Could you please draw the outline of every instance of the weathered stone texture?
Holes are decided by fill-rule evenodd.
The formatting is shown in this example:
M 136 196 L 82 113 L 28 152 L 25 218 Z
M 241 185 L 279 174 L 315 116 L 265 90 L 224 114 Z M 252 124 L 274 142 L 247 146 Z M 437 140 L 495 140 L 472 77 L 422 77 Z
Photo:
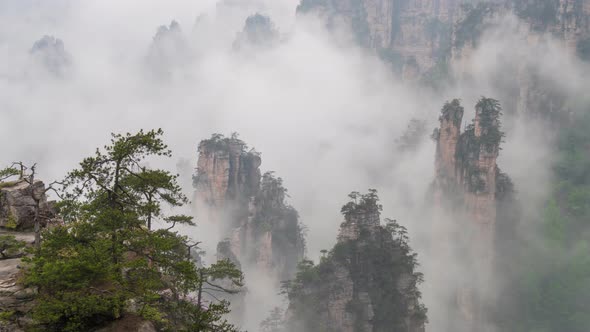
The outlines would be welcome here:
M 433 249 L 441 251 L 438 255 L 448 255 L 448 259 L 456 262 L 469 271 L 469 280 L 455 280 L 456 284 L 448 287 L 456 287 L 454 301 L 459 318 L 453 324 L 461 331 L 482 330 L 486 320 L 483 309 L 493 271 L 494 262 L 497 209 L 496 190 L 499 171 L 496 161 L 499 154 L 499 145 L 501 141 L 500 123 L 496 116 L 483 115 L 484 109 L 478 104 L 473 124 L 462 133 L 460 130 L 464 111 L 457 99 L 444 105 L 440 119 L 440 126 L 435 132 L 434 137 L 437 143 L 436 162 L 436 173 L 433 185 L 434 209 L 436 213 L 434 218 L 445 224 L 441 234 L 435 234 L 433 240 Z M 453 218 L 453 222 L 449 223 L 446 218 Z
M 54 202 L 48 202 L 45 192 L 45 184 L 41 181 L 35 181 L 31 186 L 26 180 L 20 180 L 13 183 L 0 184 L 0 227 L 22 229 L 32 228 L 34 225 L 35 211 L 39 203 L 39 213 L 40 221 L 44 224 L 50 219 L 55 217 L 55 212 L 53 206 Z
M 226 239 L 227 247 L 241 264 L 251 264 L 282 280 L 291 276 L 298 261 L 303 258 L 304 243 L 298 231 L 297 220 L 288 219 L 282 214 L 289 209 L 284 202 L 284 193 L 270 193 L 271 198 L 261 194 L 261 156 L 254 151 L 246 151 L 246 144 L 237 138 L 223 138 L 214 145 L 213 140 L 202 141 L 199 148 L 198 172 L 195 178 L 195 197 L 197 213 L 209 221 L 219 225 L 222 239 Z M 283 237 L 279 242 L 273 238 L 279 234 L 287 234 L 289 239 L 296 239 L 290 248 Z M 296 227 L 289 228 L 294 221 Z

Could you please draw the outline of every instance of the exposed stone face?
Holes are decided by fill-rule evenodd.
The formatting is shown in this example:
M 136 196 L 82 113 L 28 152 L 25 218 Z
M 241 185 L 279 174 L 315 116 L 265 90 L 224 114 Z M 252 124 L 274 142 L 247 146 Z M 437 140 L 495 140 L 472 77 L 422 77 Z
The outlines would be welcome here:
M 270 17 L 257 13 L 257 14 L 250 16 L 246 19 L 243 31 L 239 33 L 233 44 L 233 50 L 256 49 L 262 49 L 271 47 L 279 41 L 280 36 L 278 31 L 275 27 Z
M 449 105 L 443 108 L 441 116 L 439 117 L 440 127 L 436 132 L 437 144 L 435 164 L 436 163 L 437 180 L 454 178 L 456 173 L 456 152 L 460 134 L 460 128 L 464 112 L 464 108 L 460 105 L 458 100 L 453 100 Z
M 398 331 L 423 332 L 425 328 L 425 309 L 420 305 L 417 287 L 419 277 L 414 271 L 414 262 L 405 239 L 392 235 L 398 231 L 395 221 L 387 227 L 380 225 L 380 207 L 377 203 L 376 196 L 362 195 L 360 202 L 354 201 L 344 206 L 345 221 L 341 225 L 336 246 L 315 267 L 308 262 L 300 270 L 295 280 L 290 283 L 288 292 L 290 303 L 287 315 L 287 323 L 290 331 L 340 331 L 344 332 L 367 331 Z
M 25 288 L 19 281 L 23 271 L 21 270 L 22 261 L 19 257 L 9 259 L 0 259 L 0 307 L 2 312 L 11 312 L 14 314 L 5 322 L 0 322 L 0 331 L 24 331 L 29 322 L 26 317 L 32 308 L 36 293 L 35 289 L 29 288 Z M 0 231 L 0 236 L 13 235 L 19 240 L 31 244 L 34 240 L 34 233 L 10 232 Z
M 305 247 L 296 211 L 285 203 L 285 190 L 282 186 L 282 180 L 269 173 L 262 176 L 260 172 L 261 158 L 254 150 L 246 151 L 245 143 L 236 138 L 223 138 L 219 136 L 202 142 L 199 147 L 198 173 L 195 179 L 197 209 L 206 212 L 210 220 L 220 225 L 223 242 L 223 252 L 217 254 L 236 261 L 243 265 L 252 264 L 281 280 L 288 279 L 293 275 L 297 264 L 303 257 Z
M 516 12 L 525 20 L 529 23 L 533 31 L 544 32 L 549 32 L 563 41 L 566 47 L 571 50 L 575 51 L 577 41 L 582 37 L 587 37 L 590 31 L 590 1 L 586 0 L 559 0 L 551 2 L 546 1 L 514 0 L 512 2 Z
M 5 243 L 10 243 L 5 240 L 11 236 L 13 241 L 21 242 L 23 246 L 10 254 L 3 253 L 0 259 L 0 312 L 11 312 L 12 314 L 6 321 L 0 322 L 0 331 L 24 331 L 31 322 L 27 316 L 33 306 L 33 302 L 36 295 L 36 290 L 32 288 L 25 288 L 20 279 L 23 272 L 21 268 L 22 262 L 21 257 L 25 255 L 24 247 L 33 244 L 35 240 L 35 233 L 24 231 L 34 227 L 36 213 L 41 226 L 45 226 L 56 217 L 56 213 L 53 202 L 48 202 L 44 183 L 40 181 L 35 181 L 31 184 L 25 180 L 21 179 L 16 181 L 0 183 L 0 235 Z
M 199 155 L 195 180 L 195 196 L 197 204 L 197 208 L 209 212 L 209 219 L 221 225 L 228 220 L 237 219 L 237 223 L 230 224 L 229 228 L 239 226 L 243 216 L 239 216 L 235 214 L 247 214 L 249 201 L 259 189 L 260 181 L 260 170 L 261 160 L 259 155 L 255 152 L 246 152 L 244 143 L 239 140 L 229 139 L 226 143 L 217 145 L 201 143 L 199 147 Z
M 469 272 L 469 282 L 457 282 L 454 301 L 458 314 L 454 328 L 460 331 L 484 330 L 485 320 L 483 309 L 488 303 L 485 299 L 488 295 L 489 282 L 493 272 L 498 199 L 498 184 L 497 177 L 502 176 L 500 189 L 505 190 L 505 175 L 500 173 L 496 162 L 499 152 L 499 146 L 503 135 L 500 129 L 500 108 L 497 101 L 483 98 L 476 106 L 476 115 L 472 125 L 468 126 L 462 134 L 460 128 L 464 111 L 457 99 L 444 105 L 440 119 L 440 127 L 433 136 L 437 142 L 436 165 L 436 175 L 433 185 L 434 204 L 437 216 L 452 215 L 455 223 L 444 228 L 447 234 L 436 234 L 436 241 L 444 238 L 445 250 L 451 253 L 449 259 L 461 262 Z
M 573 54 L 583 49 L 585 60 L 590 60 L 590 0 L 495 0 L 480 2 L 469 2 L 454 0 L 302 0 L 298 8 L 299 13 L 316 13 L 325 19 L 328 27 L 349 26 L 360 45 L 374 50 L 384 60 L 391 63 L 405 81 L 425 78 L 427 82 L 433 77 L 447 73 L 447 68 L 452 68 L 457 80 L 469 79 L 467 66 L 481 36 L 489 27 L 497 27 L 502 24 L 498 19 L 507 14 L 515 14 L 525 23 L 516 34 L 522 34 L 522 45 L 537 46 L 544 41 L 547 34 L 555 37 Z M 511 78 L 493 78 L 492 84 L 507 110 L 514 110 L 519 113 L 533 113 L 545 115 L 553 121 L 567 120 L 569 105 L 564 91 L 553 79 L 540 75 L 543 71 L 530 65 L 535 60 L 519 55 L 511 55 L 505 68 L 511 66 L 516 78 L 511 75 L 504 75 Z
M 573 55 L 579 53 L 580 45 L 584 43 L 590 44 L 590 12 L 586 9 L 590 7 L 590 1 L 565 0 L 547 1 L 508 0 L 480 3 L 476 5 L 458 6 L 452 36 L 450 61 L 456 76 L 460 78 L 469 73 L 467 65 L 484 32 L 492 28 L 502 28 L 505 23 L 501 18 L 506 15 L 516 15 L 520 20 L 521 24 L 510 33 L 520 36 L 522 49 L 542 51 L 547 35 L 552 37 Z M 566 117 L 568 107 L 565 92 L 554 79 L 543 75 L 543 69 L 536 64 L 535 53 L 531 54 L 524 53 L 511 56 L 503 61 L 502 65 L 507 72 L 511 71 L 516 75 L 509 80 L 498 79 L 498 82 L 492 82 L 507 109 L 513 109 L 519 113 L 533 113 L 540 114 L 554 121 Z
M 348 303 L 353 299 L 354 293 L 354 283 L 348 270 L 343 265 L 337 265 L 334 269 L 333 279 L 327 284 L 328 294 L 326 306 L 327 306 L 327 312 L 325 316 L 325 320 L 330 329 L 336 331 L 354 331 L 355 324 L 354 317 L 347 309 Z M 360 305 L 368 307 L 370 304 L 365 297 Z M 368 321 L 363 321 L 361 325 L 365 328 L 362 330 L 371 330 L 367 326 Z
M 450 29 L 457 4 L 456 0 L 434 0 L 416 1 L 394 0 L 347 0 L 343 1 L 331 0 L 326 1 L 310 0 L 303 0 L 298 8 L 298 12 L 317 12 L 328 20 L 328 26 L 343 23 L 348 25 L 355 33 L 360 44 L 374 49 L 385 59 L 394 63 L 406 78 L 412 79 L 432 68 L 447 46 L 446 42 L 450 37 Z
M 25 229 L 34 227 L 35 217 L 35 213 L 38 203 L 39 211 L 39 217 L 42 224 L 46 224 L 47 221 L 55 217 L 55 212 L 53 206 L 54 202 L 48 202 L 45 193 L 45 184 L 41 181 L 35 181 L 32 185 L 22 179 L 14 183 L 0 184 L 0 227 L 15 229 Z

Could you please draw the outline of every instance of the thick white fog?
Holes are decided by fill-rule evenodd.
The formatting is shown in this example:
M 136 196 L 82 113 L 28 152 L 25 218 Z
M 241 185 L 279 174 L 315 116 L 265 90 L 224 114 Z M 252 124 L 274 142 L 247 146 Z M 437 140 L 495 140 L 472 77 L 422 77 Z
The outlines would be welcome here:
M 276 171 L 289 191 L 291 204 L 300 212 L 302 222 L 307 226 L 308 257 L 316 259 L 320 250 L 332 248 L 342 219 L 339 211 L 351 190 L 379 189 L 385 216 L 393 218 L 409 228 L 411 238 L 434 232 L 420 218 L 426 193 L 434 175 L 435 144 L 427 137 L 437 124 L 438 114 L 445 100 L 461 98 L 466 111 L 464 122 L 471 121 L 476 100 L 481 96 L 500 98 L 491 80 L 498 75 L 516 75 L 502 70 L 505 61 L 523 61 L 545 67 L 547 76 L 575 96 L 583 97 L 584 67 L 552 39 L 533 47 L 516 32 L 524 28 L 511 16 L 498 29 L 488 34 L 460 70 L 467 78 L 436 94 L 399 81 L 386 65 L 369 52 L 353 45 L 347 31 L 339 31 L 336 38 L 314 17 L 295 17 L 296 0 L 102 1 L 60 1 L 6 0 L 0 2 L 0 164 L 19 160 L 37 164 L 40 177 L 47 181 L 61 178 L 83 158 L 108 142 L 111 132 L 125 132 L 162 127 L 174 157 L 164 166 L 174 171 L 179 160 L 195 168 L 198 142 L 214 133 L 240 132 L 240 138 L 262 153 L 262 169 Z M 549 130 L 511 109 L 506 111 L 514 116 L 504 118 L 506 136 L 498 165 L 513 178 L 521 200 L 531 210 L 545 198 L 551 163 Z M 270 16 L 281 38 L 271 47 L 235 50 L 232 46 L 247 17 L 257 12 Z M 424 293 L 432 327 L 442 318 L 437 313 L 436 287 L 435 270 L 437 259 L 422 252 L 418 243 L 416 248 L 427 275 Z M 398 154 L 395 144 L 413 117 L 426 121 L 427 133 L 417 150 Z M 63 41 L 63 54 L 51 42 L 47 49 L 33 50 L 33 44 L 47 34 Z M 247 323 L 253 332 L 273 303 L 269 303 Z M 171 21 L 178 22 L 180 29 L 154 39 L 160 25 L 170 27 Z M 196 239 L 207 239 L 198 226 L 191 235 Z M 184 174 L 186 192 L 191 193 L 190 175 Z M 46 61 L 62 55 L 67 61 Z M 213 249 L 215 242 L 204 246 Z

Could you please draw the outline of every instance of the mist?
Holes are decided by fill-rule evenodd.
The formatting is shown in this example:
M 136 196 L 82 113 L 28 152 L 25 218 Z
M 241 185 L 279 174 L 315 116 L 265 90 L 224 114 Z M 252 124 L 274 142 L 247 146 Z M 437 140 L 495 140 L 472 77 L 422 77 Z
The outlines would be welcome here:
M 295 17 L 296 0 L 194 1 L 36 1 L 10 0 L 0 3 L 0 160 L 4 165 L 19 160 L 29 164 L 38 163 L 39 177 L 47 182 L 61 178 L 83 158 L 108 142 L 111 133 L 133 132 L 141 129 L 162 128 L 174 157 L 162 166 L 182 173 L 186 194 L 192 193 L 190 176 L 196 166 L 198 142 L 214 133 L 238 132 L 243 140 L 262 154 L 262 169 L 275 171 L 289 190 L 290 202 L 298 211 L 307 229 L 307 257 L 317 260 L 320 250 L 333 247 L 342 217 L 339 212 L 349 192 L 377 188 L 384 206 L 383 216 L 394 218 L 410 230 L 410 238 L 425 272 L 424 299 L 430 315 L 428 331 L 447 318 L 439 311 L 446 301 L 438 297 L 445 284 L 437 279 L 437 270 L 451 267 L 450 276 L 465 273 L 459 265 L 446 265 L 433 253 L 421 249 L 433 230 L 424 219 L 430 207 L 423 205 L 434 175 L 435 144 L 427 137 L 435 126 L 444 101 L 459 97 L 466 110 L 464 123 L 473 119 L 475 102 L 483 95 L 498 99 L 505 105 L 503 123 L 506 134 L 498 165 L 513 178 L 524 212 L 522 234 L 535 223 L 537 207 L 547 198 L 552 166 L 551 132 L 546 123 L 532 119 L 529 114 L 502 100 L 505 87 L 496 78 L 515 75 L 504 64 L 538 66 L 544 78 L 566 91 L 572 99 L 584 99 L 589 69 L 548 35 L 533 43 L 523 41 L 523 27 L 515 17 L 507 16 L 485 35 L 471 57 L 454 70 L 461 79 L 439 91 L 426 90 L 413 83 L 404 82 L 372 53 L 355 45 L 349 30 L 327 31 L 318 17 Z M 271 18 L 281 38 L 272 47 L 238 50 L 231 48 L 247 17 L 258 12 Z M 46 35 L 61 40 L 69 60 L 57 72 L 42 59 L 56 54 L 36 56 L 32 50 L 34 43 Z M 413 150 L 398 154 L 395 143 L 413 117 L 426 122 L 427 133 Z M 269 289 L 261 297 L 270 299 L 245 324 L 252 332 L 280 298 Z M 159 26 L 171 27 L 172 20 L 179 24 L 178 40 L 171 43 L 155 38 Z M 211 227 L 199 225 L 194 230 L 183 229 L 198 241 L 208 239 Z M 251 291 L 264 288 L 260 278 L 247 278 L 245 283 Z M 213 254 L 216 242 L 203 244 L 208 253 Z

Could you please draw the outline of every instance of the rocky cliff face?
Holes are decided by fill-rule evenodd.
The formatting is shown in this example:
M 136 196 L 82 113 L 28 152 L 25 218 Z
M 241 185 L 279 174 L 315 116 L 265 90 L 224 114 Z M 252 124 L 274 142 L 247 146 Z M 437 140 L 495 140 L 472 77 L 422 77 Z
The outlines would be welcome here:
M 578 41 L 587 36 L 590 31 L 590 1 L 586 0 L 543 0 L 539 1 L 523 0 L 512 0 L 511 2 L 516 13 L 522 18 L 529 23 L 533 31 L 537 31 L 542 32 L 547 31 L 561 39 L 570 50 L 575 51 Z
M 352 201 L 345 205 L 342 210 L 346 220 L 342 223 L 336 246 L 321 259 L 320 263 L 316 266 L 310 261 L 304 261 L 301 265 L 296 278 L 285 286 L 290 301 L 287 315 L 287 324 L 290 331 L 337 331 L 342 332 L 365 331 L 406 331 L 415 332 L 424 331 L 426 309 L 420 304 L 420 293 L 416 286 L 421 280 L 421 274 L 414 272 L 415 258 L 408 246 L 405 229 L 389 219 L 386 226 L 381 225 L 380 214 L 381 207 L 375 192 L 371 190 L 367 195 L 351 194 Z
M 30 323 L 26 316 L 32 308 L 34 299 L 36 294 L 36 290 L 31 288 L 25 288 L 20 281 L 23 273 L 21 256 L 25 253 L 21 248 L 14 252 L 8 254 L 4 251 L 9 241 L 8 237 L 12 238 L 11 244 L 16 245 L 16 241 L 21 242 L 23 247 L 34 242 L 34 233 L 28 232 L 16 232 L 0 229 L 0 248 L 3 252 L 0 258 L 0 313 L 3 317 L 0 321 L 0 331 L 24 331 L 26 326 Z
M 246 143 L 234 137 L 228 139 L 220 135 L 214 135 L 211 139 L 202 141 L 199 146 L 199 155 L 197 167 L 197 173 L 194 179 L 196 201 L 199 209 L 208 211 L 210 221 L 223 225 L 228 221 L 238 221 L 248 214 L 249 204 L 251 200 L 258 191 L 260 186 L 260 170 L 261 160 L 259 155 L 254 151 L 246 152 Z M 228 223 L 230 229 L 240 225 L 239 223 Z
M 458 1 L 454 0 L 431 0 L 419 1 L 397 0 L 355 0 L 335 1 L 303 0 L 298 8 L 298 13 L 316 12 L 325 18 L 330 26 L 342 24 L 351 28 L 360 44 L 375 49 L 381 57 L 390 62 L 407 78 L 414 78 L 419 74 L 427 71 L 432 68 L 437 61 L 444 56 L 448 49 L 453 18 Z
M 522 46 L 534 47 L 544 41 L 544 34 L 555 36 L 572 54 L 576 53 L 583 58 L 590 61 L 590 0 L 495 0 L 485 1 L 425 0 L 302 0 L 298 8 L 298 13 L 318 13 L 330 27 L 346 26 L 352 30 L 359 44 L 372 49 L 384 60 L 392 64 L 404 80 L 422 79 L 425 83 L 437 85 L 437 80 L 454 76 L 457 80 L 470 79 L 469 71 L 465 66 L 485 31 L 491 27 L 503 26 L 499 18 L 507 14 L 514 14 L 525 23 L 520 30 L 512 33 L 522 35 Z M 543 68 L 535 68 L 534 60 L 522 55 L 510 55 L 505 61 L 506 73 L 516 73 L 516 78 L 511 74 L 492 79 L 492 84 L 507 110 L 514 110 L 520 113 L 532 113 L 545 115 L 555 120 L 567 116 L 567 99 L 559 84 L 552 79 L 543 76 Z
M 536 52 L 544 52 L 543 48 L 548 36 L 552 37 L 573 55 L 577 54 L 580 58 L 588 60 L 590 52 L 590 0 L 544 0 L 538 1 L 514 0 L 506 1 L 481 2 L 475 5 L 468 4 L 459 6 L 453 26 L 451 41 L 450 62 L 458 79 L 469 76 L 469 70 L 466 66 L 474 50 L 479 44 L 484 33 L 491 29 L 506 28 L 506 21 L 500 19 L 507 15 L 513 15 L 519 18 L 521 24 L 513 27 L 513 31 L 505 32 L 520 38 L 519 46 L 508 56 L 498 55 L 504 69 L 501 74 L 511 79 L 498 77 L 492 79 L 492 84 L 506 108 L 521 113 L 536 113 L 557 121 L 566 115 L 567 99 L 565 92 L 554 78 L 548 77 L 543 68 L 536 60 Z M 505 75 L 510 72 L 514 74 Z
M 33 228 L 35 221 L 35 214 L 38 206 L 39 218 L 43 225 L 49 220 L 55 217 L 55 212 L 53 206 L 53 202 L 48 202 L 45 192 L 45 184 L 41 181 L 35 181 L 32 185 L 23 179 L 13 182 L 0 183 L 0 227 L 11 229 L 24 229 Z
M 542 33 L 553 35 L 572 55 L 576 54 L 584 59 L 583 49 L 587 49 L 590 44 L 590 0 L 554 0 L 534 1 L 514 0 L 514 10 L 529 26 L 531 31 L 525 41 L 533 47 L 543 40 Z M 542 68 L 527 67 L 523 64 L 519 64 L 518 79 L 519 96 L 516 107 L 517 111 L 521 113 L 529 113 L 533 112 L 545 114 L 559 120 L 567 111 L 567 97 L 559 83 L 547 78 L 542 75 Z
M 194 180 L 196 189 L 195 198 L 199 215 L 208 216 L 209 221 L 219 224 L 223 241 L 221 247 L 223 252 L 219 253 L 222 257 L 229 258 L 243 264 L 254 265 L 281 280 L 291 277 L 299 260 L 302 259 L 305 245 L 297 212 L 285 202 L 286 190 L 282 185 L 282 180 L 266 172 L 262 177 L 260 172 L 261 158 L 254 150 L 247 151 L 245 143 L 236 137 L 226 138 L 220 135 L 214 135 L 211 139 L 203 141 L 199 146 L 198 170 Z
M 25 287 L 20 280 L 23 274 L 22 265 L 22 257 L 26 255 L 25 248 L 34 244 L 36 234 L 31 230 L 35 224 L 35 217 L 37 216 L 41 226 L 45 226 L 50 222 L 55 221 L 56 215 L 53 202 L 48 202 L 44 182 L 35 180 L 32 184 L 23 179 L 9 182 L 0 182 L 0 316 L 0 331 L 24 331 L 30 322 L 26 315 L 31 311 L 36 293 L 35 289 Z
M 496 14 L 514 13 L 530 25 L 531 29 L 536 32 L 549 32 L 563 41 L 574 52 L 579 43 L 589 37 L 590 27 L 590 0 L 494 0 L 482 2 L 463 2 L 455 0 L 426 0 L 422 1 L 406 0 L 302 0 L 297 9 L 299 13 L 317 12 L 327 20 L 329 27 L 343 23 L 352 29 L 361 45 L 373 48 L 390 60 L 395 60 L 406 66 L 416 66 L 420 73 L 427 71 L 439 60 L 444 59 L 454 46 L 456 52 L 465 46 L 470 47 L 475 40 L 486 26 L 486 20 Z M 465 45 L 466 38 L 472 39 Z
M 436 174 L 433 186 L 434 203 L 436 212 L 435 219 L 451 215 L 452 221 L 439 220 L 448 223 L 441 229 L 447 234 L 436 234 L 436 241 L 443 239 L 444 249 L 449 255 L 448 259 L 461 263 L 461 268 L 470 271 L 466 280 L 455 280 L 455 289 L 452 301 L 457 310 L 456 317 L 452 319 L 452 328 L 459 331 L 485 330 L 486 317 L 484 317 L 485 308 L 489 305 L 489 283 L 494 270 L 495 244 L 498 205 L 512 188 L 508 177 L 500 171 L 496 163 L 503 134 L 500 130 L 500 121 L 501 109 L 499 103 L 492 99 L 483 98 L 477 103 L 475 119 L 462 133 L 460 129 L 464 110 L 457 99 L 444 105 L 440 119 L 440 128 L 434 131 L 433 138 L 437 141 L 436 160 Z M 443 246 L 434 246 L 438 251 Z

